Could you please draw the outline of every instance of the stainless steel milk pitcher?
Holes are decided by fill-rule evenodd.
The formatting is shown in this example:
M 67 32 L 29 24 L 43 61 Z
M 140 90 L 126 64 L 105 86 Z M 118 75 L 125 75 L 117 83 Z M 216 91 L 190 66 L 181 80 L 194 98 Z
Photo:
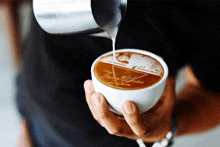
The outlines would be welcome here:
M 35 17 L 37 21 L 42 28 L 42 29 L 51 34 L 74 34 L 85 33 L 94 34 L 98 33 L 103 32 L 103 27 L 110 25 L 119 25 L 125 13 L 127 5 L 127 0 L 33 0 L 33 9 Z M 115 26 L 110 26 L 113 27 Z

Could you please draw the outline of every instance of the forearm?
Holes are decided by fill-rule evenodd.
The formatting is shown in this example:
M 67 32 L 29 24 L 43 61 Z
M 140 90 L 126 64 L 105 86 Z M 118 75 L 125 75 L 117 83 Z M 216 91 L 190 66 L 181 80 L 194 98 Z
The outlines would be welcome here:
M 187 83 L 185 87 L 177 94 L 176 102 L 174 110 L 174 114 L 176 115 L 178 122 L 179 126 L 177 135 L 181 135 L 196 134 L 201 133 L 205 131 L 207 131 L 219 125 L 220 123 L 220 95 L 216 93 L 207 90 L 203 88 L 198 84 Z
M 14 61 L 14 62 L 17 66 L 19 64 L 20 52 L 20 46 L 19 44 L 20 40 L 19 36 L 20 32 L 18 23 L 16 20 L 17 16 L 17 12 L 18 4 L 20 1 L 16 0 L 15 1 L 11 0 L 4 0 L 0 2 L 0 21 L 2 22 L 1 25 L 1 29 L 5 35 L 5 38 L 7 42 L 8 40 L 7 44 L 9 45 L 9 49 L 12 50 L 12 54 Z
M 1 0 L 0 3 L 1 4 L 2 3 L 15 2 L 27 1 L 29 0 Z

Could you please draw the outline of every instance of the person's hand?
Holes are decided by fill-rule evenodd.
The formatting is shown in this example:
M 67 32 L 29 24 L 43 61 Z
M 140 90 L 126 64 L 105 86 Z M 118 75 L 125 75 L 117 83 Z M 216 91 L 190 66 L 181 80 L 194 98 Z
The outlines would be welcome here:
M 93 81 L 89 80 L 85 81 L 84 85 L 86 100 L 93 116 L 99 123 L 101 125 L 105 127 L 105 128 L 110 134 L 128 138 L 131 139 L 136 139 L 141 138 L 145 142 L 149 143 L 158 141 L 162 140 L 171 129 L 171 119 L 175 98 L 175 81 L 174 77 L 169 76 L 167 82 L 165 90 L 163 94 L 157 104 L 153 108 L 149 110 L 145 113 L 140 115 L 135 103 L 130 101 L 122 104 L 123 117 L 115 114 L 109 110 L 109 106 L 106 100 L 101 93 L 95 93 L 92 82 Z

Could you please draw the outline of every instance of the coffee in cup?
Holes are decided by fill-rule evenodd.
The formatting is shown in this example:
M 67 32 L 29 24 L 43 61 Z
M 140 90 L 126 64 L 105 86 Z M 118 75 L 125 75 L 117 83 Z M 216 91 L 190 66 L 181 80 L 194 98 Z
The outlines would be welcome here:
M 94 71 L 95 75 L 99 81 L 108 86 L 113 88 L 127 90 L 132 90 L 141 89 L 152 86 L 161 80 L 164 74 L 164 70 L 161 64 L 155 59 L 147 55 L 142 54 L 134 52 L 121 52 L 115 54 L 115 60 L 113 60 L 113 54 L 111 54 L 106 56 L 102 56 L 96 64 L 94 68 Z
M 111 51 L 101 56 L 95 60 L 92 66 L 91 70 L 93 83 L 95 91 L 101 93 L 106 99 L 109 104 L 112 111 L 119 114 L 122 114 L 121 106 L 123 102 L 128 101 L 133 101 L 137 106 L 140 112 L 141 113 L 145 112 L 154 106 L 160 98 L 163 92 L 165 87 L 168 74 L 168 69 L 166 63 L 162 59 L 162 58 L 152 53 L 146 51 L 134 49 L 121 49 L 116 51 L 115 60 L 113 60 L 113 55 Z

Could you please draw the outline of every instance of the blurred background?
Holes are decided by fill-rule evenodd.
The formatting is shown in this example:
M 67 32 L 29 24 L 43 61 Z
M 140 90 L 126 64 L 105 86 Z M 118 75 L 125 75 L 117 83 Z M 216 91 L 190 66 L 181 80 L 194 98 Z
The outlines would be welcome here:
M 15 147 L 17 146 L 19 131 L 19 127 L 22 121 L 17 110 L 15 101 L 16 89 L 16 77 L 18 72 L 21 67 L 20 62 L 21 57 L 25 47 L 25 43 L 30 29 L 30 14 L 32 10 L 31 4 L 33 3 L 26 1 L 19 3 L 19 4 L 15 2 L 10 4 L 13 5 L 13 12 L 9 11 L 7 6 L 3 5 L 0 1 L 0 147 Z M 199 135 L 185 136 L 176 138 L 175 141 L 174 147 L 218 147 L 220 140 L 220 127 L 219 127 L 210 131 Z M 177 79 L 176 90 L 178 91 L 184 84 L 184 67 L 179 72 Z M 9 18 L 15 18 L 16 22 L 11 22 Z M 18 15 L 15 14 L 18 12 Z

